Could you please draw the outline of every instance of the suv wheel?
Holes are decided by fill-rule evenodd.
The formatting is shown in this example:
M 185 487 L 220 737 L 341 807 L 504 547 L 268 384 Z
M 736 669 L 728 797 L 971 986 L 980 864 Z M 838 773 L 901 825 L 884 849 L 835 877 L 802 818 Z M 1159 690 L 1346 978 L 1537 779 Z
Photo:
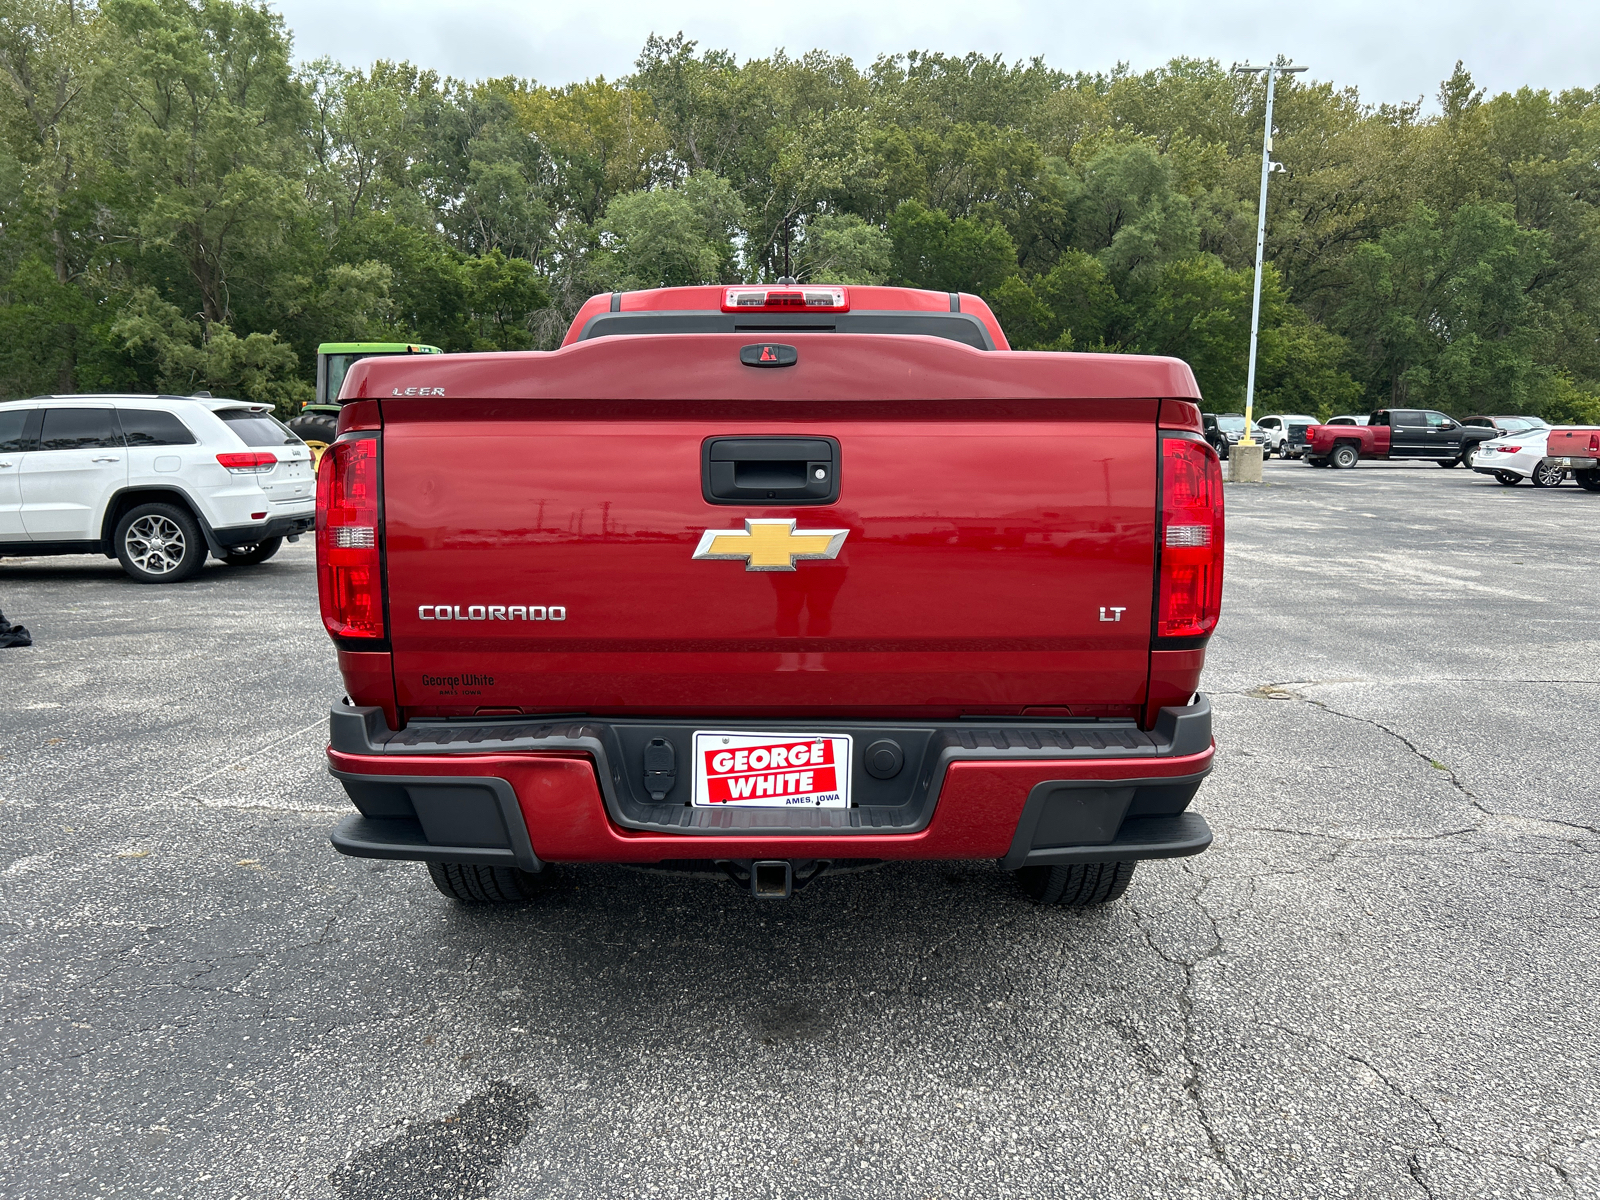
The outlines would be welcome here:
M 222 561 L 230 565 L 238 566 L 259 564 L 266 561 L 275 555 L 281 547 L 283 539 L 280 535 L 263 539 L 257 543 L 231 547 L 228 553 L 224 554 Z
M 1350 469 L 1355 467 L 1359 460 L 1359 453 L 1356 448 L 1348 443 L 1344 443 L 1335 447 L 1330 457 L 1331 466 L 1341 469 Z
M 1559 486 L 1563 480 L 1565 475 L 1564 468 L 1552 460 L 1546 458 L 1536 465 L 1530 477 L 1530 481 L 1538 488 L 1553 488 Z
M 526 902 L 548 887 L 553 873 L 548 869 L 535 876 L 518 868 L 454 862 L 428 862 L 426 867 L 435 886 L 443 895 L 464 904 L 497 904 Z
M 207 547 L 197 521 L 187 510 L 171 504 L 153 502 L 139 505 L 128 511 L 117 523 L 114 534 L 115 552 L 125 572 L 138 583 L 170 583 L 190 579 L 202 569 L 207 553 Z
M 1127 890 L 1137 864 L 1133 860 L 1104 863 L 1025 867 L 1016 872 L 1018 882 L 1027 896 L 1038 904 L 1081 908 L 1100 905 L 1120 898 Z

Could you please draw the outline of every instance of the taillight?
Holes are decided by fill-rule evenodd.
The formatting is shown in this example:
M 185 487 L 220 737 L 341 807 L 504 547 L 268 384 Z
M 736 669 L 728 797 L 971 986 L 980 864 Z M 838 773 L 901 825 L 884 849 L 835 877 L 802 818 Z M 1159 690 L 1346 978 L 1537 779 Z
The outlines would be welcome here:
M 802 310 L 818 312 L 840 312 L 849 310 L 848 293 L 845 287 L 792 285 L 772 286 L 742 286 L 725 288 L 723 311 L 787 311 Z
M 1495 452 L 1502 453 L 1515 453 L 1520 452 L 1521 446 L 1514 445 L 1508 446 L 1494 446 Z
M 1220 612 L 1224 555 L 1223 484 L 1220 464 L 1215 452 L 1203 442 L 1181 437 L 1166 437 L 1161 444 L 1162 514 L 1159 553 L 1159 588 L 1155 634 L 1159 638 L 1207 637 L 1214 629 Z
M 216 454 L 216 460 L 231 473 L 238 475 L 264 474 L 273 470 L 277 463 L 276 457 L 272 452 L 230 452 Z
M 376 436 L 336 440 L 323 454 L 318 467 L 317 488 L 316 540 L 321 614 L 329 634 L 343 638 L 381 638 L 385 636 L 380 551 L 379 478 L 379 444 Z

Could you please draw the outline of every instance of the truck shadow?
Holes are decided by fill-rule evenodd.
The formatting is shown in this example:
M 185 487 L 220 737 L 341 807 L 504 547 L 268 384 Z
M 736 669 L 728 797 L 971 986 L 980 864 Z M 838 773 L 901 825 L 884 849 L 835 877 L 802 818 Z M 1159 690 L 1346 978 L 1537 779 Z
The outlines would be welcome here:
M 891 863 L 873 872 L 824 877 L 786 901 L 757 901 L 727 882 L 650 875 L 612 867 L 566 868 L 548 893 L 527 905 L 502 910 L 454 909 L 439 940 L 464 938 L 480 961 L 485 950 L 496 960 L 495 992 L 484 1018 L 536 1029 L 561 1025 L 559 1037 L 577 1037 L 612 1048 L 667 1039 L 682 1050 L 711 1049 L 730 1040 L 771 1047 L 823 1040 L 892 1010 L 916 1023 L 925 1004 L 928 1018 L 943 1022 L 952 1008 L 991 1013 L 1019 990 L 1031 993 L 1040 984 L 1038 955 L 1047 951 L 1052 978 L 1131 946 L 1144 953 L 1132 910 L 1121 905 L 1085 911 L 1038 907 L 1024 898 L 1013 879 L 989 863 Z M 562 1023 L 562 1011 L 601 1015 Z

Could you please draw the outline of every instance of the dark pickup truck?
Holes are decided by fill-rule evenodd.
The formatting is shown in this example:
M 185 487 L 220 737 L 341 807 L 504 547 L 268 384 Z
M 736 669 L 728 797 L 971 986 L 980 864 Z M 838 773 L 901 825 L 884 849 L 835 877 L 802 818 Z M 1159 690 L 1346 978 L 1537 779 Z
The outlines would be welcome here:
M 1360 459 L 1382 459 L 1432 461 L 1443 467 L 1470 465 L 1478 444 L 1498 435 L 1494 429 L 1465 426 L 1445 414 L 1431 410 L 1384 409 L 1373 412 L 1365 425 L 1316 425 L 1307 430 L 1306 462 L 1315 467 L 1354 468 Z

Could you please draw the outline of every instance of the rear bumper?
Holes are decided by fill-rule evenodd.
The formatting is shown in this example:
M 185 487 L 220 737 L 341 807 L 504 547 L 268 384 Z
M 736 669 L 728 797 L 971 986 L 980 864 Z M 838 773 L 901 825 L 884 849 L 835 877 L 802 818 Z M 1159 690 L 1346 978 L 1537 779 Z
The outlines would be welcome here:
M 315 507 L 294 514 L 274 517 L 262 522 L 246 525 L 214 529 L 212 533 L 219 547 L 227 547 L 254 544 L 272 537 L 302 534 L 312 529 L 315 523 Z
M 960 729 L 930 743 L 925 803 L 832 810 L 713 810 L 629 804 L 608 726 L 599 722 L 462 726 L 421 738 L 388 730 L 380 710 L 340 706 L 333 711 L 329 765 L 361 813 L 342 822 L 331 838 L 336 849 L 352 856 L 515 865 L 534 872 L 547 862 L 647 863 L 689 859 L 999 860 L 1004 867 L 1185 856 L 1208 847 L 1212 835 L 1203 817 L 1185 810 L 1213 762 L 1209 701 L 1202 697 L 1184 709 L 1165 709 L 1154 733 L 1130 736 L 1125 729 Z

